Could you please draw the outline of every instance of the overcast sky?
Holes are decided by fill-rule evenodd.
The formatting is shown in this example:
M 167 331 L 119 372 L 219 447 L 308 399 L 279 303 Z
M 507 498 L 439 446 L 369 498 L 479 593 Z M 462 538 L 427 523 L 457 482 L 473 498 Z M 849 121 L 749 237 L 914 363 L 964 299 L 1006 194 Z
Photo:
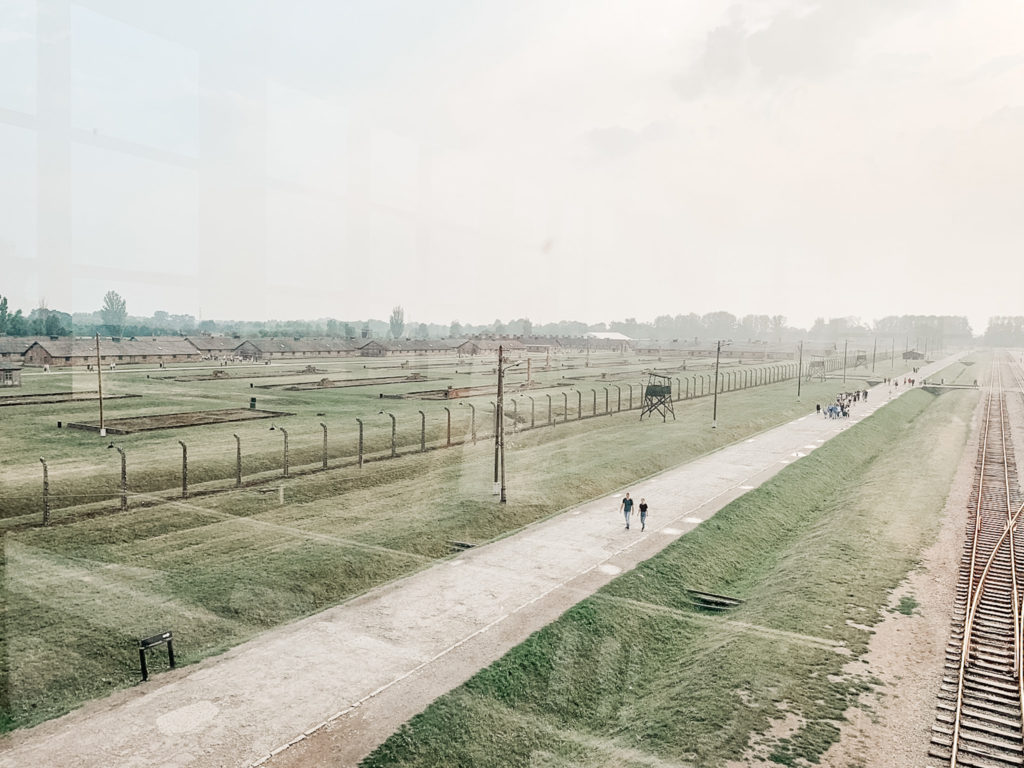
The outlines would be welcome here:
M 716 311 L 781 314 L 805 328 L 817 317 L 856 316 L 868 321 L 890 314 L 965 314 L 979 333 L 991 315 L 1024 313 L 1024 5 L 1012 0 L 728 3 L 661 1 L 255 0 L 2 0 L 0 11 L 0 289 L 15 307 L 94 311 L 108 288 L 121 292 L 132 315 L 164 310 L 215 319 L 386 318 L 394 304 L 404 305 L 407 320 L 480 323 L 529 316 L 535 323 L 563 319 L 592 322 Z

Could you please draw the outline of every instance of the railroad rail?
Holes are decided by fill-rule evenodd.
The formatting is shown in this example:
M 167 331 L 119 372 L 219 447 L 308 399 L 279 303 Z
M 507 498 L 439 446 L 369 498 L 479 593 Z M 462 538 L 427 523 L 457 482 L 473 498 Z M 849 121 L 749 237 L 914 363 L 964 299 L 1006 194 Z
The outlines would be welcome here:
M 975 476 L 970 499 L 970 516 L 957 586 L 952 629 L 946 652 L 945 671 L 940 690 L 937 719 L 933 727 L 929 756 L 950 767 L 995 768 L 1024 765 L 1024 725 L 1021 692 L 1024 688 L 1022 593 L 1024 586 L 1024 514 L 1013 452 L 1004 380 L 1009 379 L 1014 391 L 1022 391 L 1020 374 L 1009 365 L 996 361 L 987 390 Z

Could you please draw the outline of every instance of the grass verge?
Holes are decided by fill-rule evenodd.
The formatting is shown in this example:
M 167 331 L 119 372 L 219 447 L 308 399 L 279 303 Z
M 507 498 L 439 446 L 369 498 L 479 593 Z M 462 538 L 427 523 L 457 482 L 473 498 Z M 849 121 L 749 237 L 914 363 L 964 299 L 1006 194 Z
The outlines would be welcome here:
M 730 505 L 669 548 L 614 581 L 410 721 L 362 763 L 367 768 L 390 766 L 590 766 L 680 764 L 702 766 L 764 762 L 786 765 L 813 764 L 838 737 L 844 711 L 876 682 L 850 662 L 866 652 L 872 625 L 882 619 L 889 592 L 899 584 L 938 531 L 940 511 L 964 446 L 976 392 L 952 392 L 939 396 L 914 390 Z M 746 602 L 725 614 L 705 614 L 686 600 L 687 587 L 740 597 Z

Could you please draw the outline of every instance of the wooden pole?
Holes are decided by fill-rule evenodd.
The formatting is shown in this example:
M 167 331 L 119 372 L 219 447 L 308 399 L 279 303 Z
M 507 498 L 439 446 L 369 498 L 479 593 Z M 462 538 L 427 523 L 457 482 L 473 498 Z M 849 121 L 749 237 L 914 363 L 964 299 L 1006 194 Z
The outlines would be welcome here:
M 505 456 L 504 450 L 503 397 L 503 346 L 499 344 L 498 357 L 498 371 L 497 404 L 498 433 L 497 438 L 500 451 L 500 495 L 499 502 L 503 504 L 506 503 Z
M 106 432 L 104 422 L 102 383 L 102 369 L 100 363 L 100 353 L 99 334 L 96 332 L 95 339 L 98 382 L 99 418 L 99 432 L 101 437 L 106 437 Z

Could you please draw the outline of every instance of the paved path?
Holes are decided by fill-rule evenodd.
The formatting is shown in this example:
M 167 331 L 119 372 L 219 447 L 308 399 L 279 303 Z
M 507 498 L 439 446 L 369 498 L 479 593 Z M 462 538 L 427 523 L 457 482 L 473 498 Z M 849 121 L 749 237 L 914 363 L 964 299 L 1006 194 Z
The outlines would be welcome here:
M 618 494 L 589 502 L 499 541 L 465 553 L 320 614 L 271 631 L 220 656 L 120 692 L 0 742 L 0 768 L 56 766 L 178 768 L 309 765 L 329 753 L 331 765 L 354 765 L 409 717 L 623 571 L 648 558 L 752 488 L 887 402 L 887 387 L 880 386 L 844 420 L 826 420 L 810 414 L 646 480 L 629 489 L 633 498 L 647 497 L 653 505 L 647 531 L 624 530 Z M 924 368 L 918 378 L 945 367 L 952 358 Z

